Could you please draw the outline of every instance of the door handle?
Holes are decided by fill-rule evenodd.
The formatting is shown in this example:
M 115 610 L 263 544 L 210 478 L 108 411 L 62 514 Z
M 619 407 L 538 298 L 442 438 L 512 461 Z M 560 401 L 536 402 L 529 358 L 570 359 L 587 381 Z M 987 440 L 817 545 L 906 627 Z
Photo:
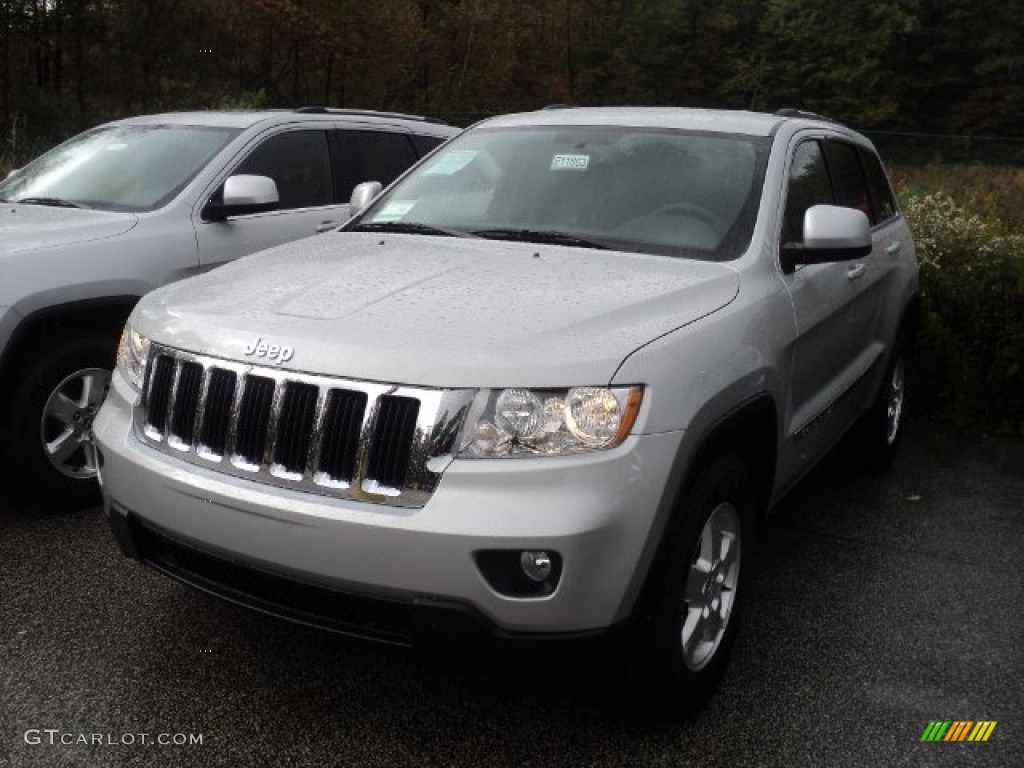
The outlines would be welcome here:
M 861 278 L 866 272 L 866 265 L 862 263 L 858 263 L 849 267 L 847 274 L 847 278 L 850 280 L 855 280 Z
M 338 225 L 332 221 L 324 221 L 315 227 L 315 232 L 319 234 L 335 229 Z
M 885 253 L 890 256 L 895 255 L 901 250 L 902 246 L 901 242 L 897 241 L 892 243 L 885 248 Z

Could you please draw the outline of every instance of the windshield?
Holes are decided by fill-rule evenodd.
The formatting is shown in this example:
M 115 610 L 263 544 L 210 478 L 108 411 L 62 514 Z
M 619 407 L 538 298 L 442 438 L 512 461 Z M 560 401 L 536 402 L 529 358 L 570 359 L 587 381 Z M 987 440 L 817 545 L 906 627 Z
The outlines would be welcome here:
M 373 204 L 349 229 L 387 230 L 522 240 L 720 260 L 738 257 L 749 244 L 769 146 L 769 138 L 676 130 L 621 127 L 534 127 L 472 130 L 454 139 Z
M 141 125 L 100 128 L 74 137 L 38 158 L 0 184 L 0 198 L 13 202 L 138 212 L 156 209 L 170 201 L 196 174 L 200 169 L 238 133 L 238 129 L 174 125 Z

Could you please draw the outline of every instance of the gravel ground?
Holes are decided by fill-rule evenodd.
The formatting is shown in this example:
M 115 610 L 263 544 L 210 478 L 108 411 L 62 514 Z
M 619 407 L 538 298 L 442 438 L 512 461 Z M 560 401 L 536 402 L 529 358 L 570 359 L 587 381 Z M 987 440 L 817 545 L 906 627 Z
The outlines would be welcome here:
M 1024 579 L 1024 440 L 952 437 L 929 425 L 912 424 L 895 470 L 880 478 L 857 475 L 834 458 L 818 469 L 776 513 L 762 539 L 756 599 L 720 692 L 694 720 L 671 727 L 636 720 L 608 695 L 538 681 L 514 683 L 489 672 L 424 661 L 415 655 L 348 641 L 245 611 L 191 591 L 120 556 L 98 509 L 41 517 L 0 498 L 0 766 L 624 766 L 1024 766 Z M 999 721 L 988 743 L 920 743 L 926 724 L 933 719 Z M 202 744 L 160 746 L 161 734 L 201 736 Z M 125 744 L 59 744 L 93 736 Z

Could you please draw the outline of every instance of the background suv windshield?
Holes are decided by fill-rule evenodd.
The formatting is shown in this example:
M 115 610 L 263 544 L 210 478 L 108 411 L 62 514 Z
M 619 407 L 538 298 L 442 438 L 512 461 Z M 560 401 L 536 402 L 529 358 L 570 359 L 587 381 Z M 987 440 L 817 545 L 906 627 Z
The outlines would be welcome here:
M 147 211 L 163 206 L 186 185 L 204 165 L 238 133 L 237 129 L 190 126 L 113 126 L 88 132 L 60 145 L 31 163 L 0 185 L 0 197 L 10 201 L 43 202 L 50 204 L 65 204 L 110 210 Z
M 478 129 L 456 139 L 374 205 L 361 220 L 363 225 L 406 227 L 417 224 L 487 236 L 524 239 L 555 233 L 577 237 L 596 247 L 724 260 L 738 256 L 749 243 L 763 171 L 768 140 L 755 137 L 618 127 L 561 127 L 518 129 Z

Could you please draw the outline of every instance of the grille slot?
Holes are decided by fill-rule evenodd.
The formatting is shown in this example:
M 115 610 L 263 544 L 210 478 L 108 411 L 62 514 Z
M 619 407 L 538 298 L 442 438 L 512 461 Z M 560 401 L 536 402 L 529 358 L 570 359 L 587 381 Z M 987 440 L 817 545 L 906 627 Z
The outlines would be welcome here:
M 204 418 L 200 434 L 200 444 L 217 457 L 222 456 L 226 450 L 231 415 L 238 375 L 231 371 L 215 368 L 210 371 L 209 386 L 206 394 Z
M 200 364 L 192 362 L 186 362 L 181 364 L 178 376 L 178 383 L 174 396 L 174 402 L 170 425 L 170 433 L 184 444 L 189 446 L 193 443 L 203 370 Z
M 275 462 L 290 472 L 302 474 L 306 468 L 308 455 L 313 433 L 316 407 L 319 390 L 315 385 L 293 382 L 288 382 L 286 389 L 277 426 L 275 450 Z
M 329 394 L 319 461 L 317 469 L 334 481 L 351 482 L 355 471 L 362 424 L 368 400 L 367 395 L 361 392 L 333 389 Z
M 385 396 L 379 399 L 379 409 L 371 447 L 367 476 L 384 486 L 392 488 L 401 488 L 405 481 L 419 410 L 419 401 L 412 398 L 396 396 Z
M 167 355 L 161 355 L 155 358 L 152 370 L 148 401 L 148 413 L 147 424 L 161 434 L 166 430 L 168 407 L 176 365 L 174 359 Z
M 435 489 L 446 463 L 430 460 L 450 455 L 453 440 L 439 440 L 436 435 L 456 435 L 477 391 L 468 389 L 448 390 L 409 387 L 308 374 L 191 353 L 154 344 L 143 397 L 135 409 L 136 435 L 154 449 L 213 471 L 281 487 L 367 502 L 410 508 L 423 507 Z
M 259 465 L 262 460 L 274 393 L 275 383 L 272 379 L 256 376 L 248 376 L 245 381 L 238 419 L 235 453 L 251 465 Z

